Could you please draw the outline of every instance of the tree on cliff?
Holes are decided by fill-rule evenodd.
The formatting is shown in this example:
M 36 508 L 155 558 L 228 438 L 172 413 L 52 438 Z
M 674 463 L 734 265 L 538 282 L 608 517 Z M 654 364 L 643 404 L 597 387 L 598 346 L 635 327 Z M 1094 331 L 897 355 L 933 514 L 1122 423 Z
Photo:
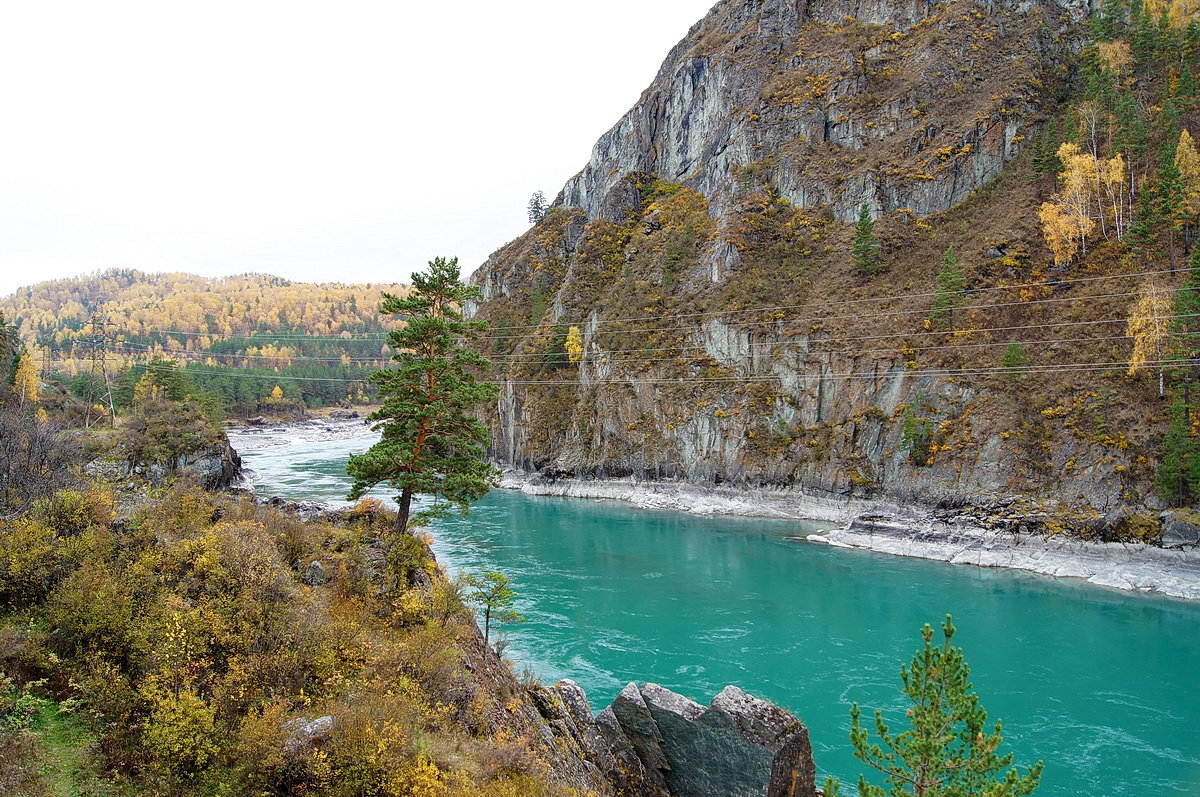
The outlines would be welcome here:
M 461 580 L 462 585 L 469 590 L 466 597 L 467 601 L 477 605 L 484 610 L 484 629 L 485 643 L 489 642 L 490 628 L 493 623 L 523 623 L 525 618 L 512 608 L 517 594 L 509 585 L 509 580 L 504 574 L 493 570 L 463 576 Z
M 375 372 L 370 379 L 380 386 L 381 408 L 368 417 L 383 438 L 363 454 L 351 456 L 346 471 L 355 480 L 349 498 L 356 499 L 381 482 L 400 490 L 395 533 L 406 533 L 411 520 L 422 521 L 443 515 L 453 506 L 465 511 L 469 503 L 484 496 L 493 484 L 497 471 L 482 459 L 489 432 L 471 413 L 476 407 L 497 397 L 496 385 L 476 377 L 488 364 L 484 357 L 464 346 L 487 326 L 484 322 L 464 320 L 463 303 L 480 298 L 480 289 L 464 285 L 459 278 L 457 257 L 449 260 L 439 257 L 430 262 L 428 271 L 412 274 L 413 291 L 405 298 L 385 293 L 380 312 L 398 316 L 407 323 L 388 335 L 397 368 Z M 410 518 L 412 503 L 416 494 L 435 496 L 434 506 Z
M 940 262 L 939 270 L 935 278 L 935 288 L 931 314 L 928 318 L 932 325 L 952 324 L 954 311 L 965 303 L 966 280 L 960 262 L 954 252 L 952 245 L 946 249 Z
M 993 797 L 1020 797 L 1034 793 L 1039 783 L 1042 769 L 1040 762 L 1021 774 L 1011 766 L 1013 754 L 996 755 L 1002 740 L 1002 723 L 998 720 L 988 734 L 987 715 L 969 681 L 970 671 L 961 649 L 950 645 L 955 629 L 949 614 L 942 626 L 944 641 L 939 647 L 932 644 L 933 630 L 927 623 L 922 629 L 923 647 L 915 654 L 909 666 L 900 668 L 905 693 L 912 704 L 907 713 L 912 728 L 894 735 L 884 721 L 881 710 L 875 712 L 875 730 L 884 747 L 870 741 L 856 702 L 851 709 L 852 725 L 850 737 L 856 758 L 887 775 L 888 790 L 869 783 L 860 775 L 857 788 L 861 797 L 900 797 L 966 797 L 970 795 L 989 795 Z M 837 797 L 839 782 L 827 779 L 825 786 L 826 797 Z
M 855 226 L 855 234 L 851 249 L 852 258 L 855 266 L 859 272 L 865 275 L 873 275 L 882 270 L 879 255 L 879 242 L 874 233 L 875 223 L 868 203 L 863 203 L 860 208 L 859 218 Z

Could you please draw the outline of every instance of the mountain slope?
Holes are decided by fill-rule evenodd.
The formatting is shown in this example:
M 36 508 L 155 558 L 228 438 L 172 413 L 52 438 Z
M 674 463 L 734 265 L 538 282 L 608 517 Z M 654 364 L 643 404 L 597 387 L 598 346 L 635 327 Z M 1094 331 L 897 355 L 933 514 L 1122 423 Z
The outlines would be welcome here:
M 505 462 L 553 476 L 665 478 L 945 504 L 1012 504 L 1014 494 L 1067 507 L 1076 519 L 1123 504 L 1154 505 L 1154 466 L 1167 415 L 1152 374 L 1130 377 L 1129 319 L 1148 292 L 1169 304 L 1186 254 L 1161 218 L 1136 251 L 1132 244 L 1135 195 L 1166 196 L 1152 179 L 1175 151 L 1173 137 L 1194 124 L 1195 55 L 1192 32 L 1138 10 L 1085 22 L 1086 4 L 1073 2 L 819 3 L 729 0 L 717 5 L 673 51 L 637 105 L 598 142 L 589 163 L 530 232 L 496 252 L 471 278 L 485 293 L 477 313 L 494 324 L 489 343 L 504 395 L 494 416 L 494 452 Z M 1067 190 L 1055 152 L 1066 137 L 1129 165 L 1116 219 L 1093 197 L 1085 209 L 1100 219 L 1084 251 L 1062 259 L 1048 249 L 1038 209 Z M 1124 97 L 1134 97 L 1145 133 L 1137 151 L 1117 114 Z M 855 259 L 855 235 L 865 235 L 878 266 Z M 962 269 L 961 288 L 943 274 L 947 260 Z M 1111 70 L 1098 54 L 1117 53 Z
M 114 269 L 87 276 L 37 283 L 0 300 L 0 312 L 17 326 L 24 344 L 43 369 L 67 381 L 95 370 L 100 355 L 109 374 L 118 374 L 159 359 L 176 360 L 206 387 L 217 392 L 237 411 L 252 413 L 267 407 L 276 384 L 288 400 L 316 406 L 360 398 L 365 386 L 361 380 L 387 360 L 386 329 L 377 309 L 382 292 L 403 293 L 408 287 L 400 284 L 366 285 L 301 283 L 258 273 L 211 279 L 189 274 L 150 274 L 128 269 Z

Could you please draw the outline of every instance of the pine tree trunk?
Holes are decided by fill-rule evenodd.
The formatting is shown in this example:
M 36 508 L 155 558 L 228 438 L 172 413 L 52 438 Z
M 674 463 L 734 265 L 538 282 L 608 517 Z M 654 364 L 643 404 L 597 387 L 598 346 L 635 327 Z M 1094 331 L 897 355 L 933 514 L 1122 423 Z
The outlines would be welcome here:
M 413 495 L 412 489 L 406 487 L 402 492 L 398 504 L 397 514 L 394 531 L 398 535 L 404 535 L 407 531 L 410 515 L 411 504 Z

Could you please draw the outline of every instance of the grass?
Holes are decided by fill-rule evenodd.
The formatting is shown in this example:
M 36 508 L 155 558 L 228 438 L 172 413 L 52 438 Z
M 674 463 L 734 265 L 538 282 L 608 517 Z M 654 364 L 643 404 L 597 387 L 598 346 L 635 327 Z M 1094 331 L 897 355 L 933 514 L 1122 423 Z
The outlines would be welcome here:
M 83 719 L 59 703 L 47 700 L 33 726 L 42 764 L 37 779 L 40 794 L 56 797 L 88 797 L 96 795 L 117 793 L 98 778 L 90 751 L 95 739 Z

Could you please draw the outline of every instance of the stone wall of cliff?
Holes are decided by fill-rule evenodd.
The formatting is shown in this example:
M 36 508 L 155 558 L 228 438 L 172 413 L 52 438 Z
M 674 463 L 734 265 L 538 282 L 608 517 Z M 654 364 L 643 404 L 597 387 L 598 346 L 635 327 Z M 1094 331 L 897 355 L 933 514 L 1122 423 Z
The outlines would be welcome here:
M 1028 499 L 1070 506 L 1084 514 L 1149 501 L 1154 439 L 1162 409 L 1148 384 L 1124 377 L 1124 325 L 1137 285 L 1098 272 L 1072 274 L 1050 264 L 1035 211 L 1051 188 L 1030 177 L 1027 144 L 1061 107 L 1081 44 L 1085 2 L 803 2 L 728 0 L 717 5 L 673 51 L 636 106 L 600 139 L 587 166 L 566 185 L 549 214 L 527 234 L 499 250 L 471 277 L 485 296 L 474 312 L 494 325 L 486 343 L 496 362 L 502 397 L 491 413 L 498 460 L 554 477 L 678 479 L 699 484 L 769 486 L 949 505 Z M 947 249 L 962 261 L 970 289 L 949 323 L 929 319 L 937 264 Z M 887 267 L 872 276 L 855 269 L 850 253 L 854 221 L 866 205 Z M 1002 353 L 1013 340 L 1026 340 L 1033 355 L 1030 372 L 1000 372 Z M 573 327 L 583 345 L 576 357 L 563 344 Z M 1109 363 L 1055 373 L 1050 363 Z

